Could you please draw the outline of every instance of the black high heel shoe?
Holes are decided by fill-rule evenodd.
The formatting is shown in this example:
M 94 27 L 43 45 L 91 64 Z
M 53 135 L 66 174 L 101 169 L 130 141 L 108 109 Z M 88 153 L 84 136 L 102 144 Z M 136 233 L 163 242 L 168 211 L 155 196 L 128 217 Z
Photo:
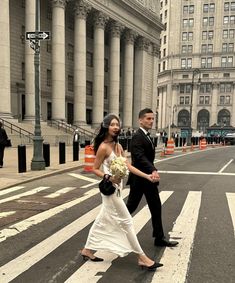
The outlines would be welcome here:
M 143 270 L 145 268 L 149 271 L 155 271 L 156 269 L 156 268 L 164 266 L 163 265 L 163 264 L 155 262 L 154 263 L 154 264 L 150 266 L 147 266 L 143 264 L 139 264 L 139 265 Z
M 90 256 L 84 255 L 81 253 L 81 257 L 82 256 L 84 261 L 90 260 L 94 262 L 100 262 L 105 260 L 102 258 L 97 257 L 91 258 Z

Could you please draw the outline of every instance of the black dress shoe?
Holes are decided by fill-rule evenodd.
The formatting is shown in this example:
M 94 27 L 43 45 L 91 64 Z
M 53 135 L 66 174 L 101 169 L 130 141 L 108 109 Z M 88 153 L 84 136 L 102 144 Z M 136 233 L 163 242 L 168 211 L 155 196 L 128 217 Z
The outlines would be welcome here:
M 156 268 L 164 266 L 163 265 L 163 264 L 155 262 L 154 263 L 154 264 L 150 266 L 142 265 L 144 264 L 139 264 L 139 265 L 143 270 L 145 268 L 149 271 L 155 271 L 156 269 Z
M 166 239 L 160 239 L 162 240 L 155 239 L 154 244 L 155 246 L 166 247 L 173 247 L 177 245 L 178 245 L 178 241 L 170 241 Z

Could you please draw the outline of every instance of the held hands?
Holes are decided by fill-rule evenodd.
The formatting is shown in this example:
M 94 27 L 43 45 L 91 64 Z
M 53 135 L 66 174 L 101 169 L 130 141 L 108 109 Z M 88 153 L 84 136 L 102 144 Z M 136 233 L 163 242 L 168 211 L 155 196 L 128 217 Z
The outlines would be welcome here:
M 149 176 L 148 180 L 154 183 L 157 182 L 159 182 L 160 178 L 160 177 L 157 171 L 153 171 L 151 175 L 147 175 Z

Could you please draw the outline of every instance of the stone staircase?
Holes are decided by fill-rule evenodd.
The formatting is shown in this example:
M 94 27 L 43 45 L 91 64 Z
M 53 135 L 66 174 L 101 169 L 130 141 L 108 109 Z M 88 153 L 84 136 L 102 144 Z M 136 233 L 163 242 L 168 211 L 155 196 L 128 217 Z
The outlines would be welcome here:
M 43 138 L 44 142 L 48 143 L 53 146 L 59 145 L 59 142 L 64 142 L 68 145 L 72 145 L 73 141 L 73 137 L 74 131 L 77 127 L 68 124 L 64 122 L 56 121 L 50 121 L 46 122 L 41 122 L 41 135 Z M 4 120 L 0 118 L 8 135 L 11 140 L 13 148 L 21 144 L 29 145 L 33 145 L 34 127 L 34 122 L 28 121 L 24 121 L 20 122 L 15 119 L 4 119 Z M 88 126 L 83 128 L 78 127 L 80 135 L 80 144 L 84 145 L 87 140 L 91 142 L 94 136 L 94 131 Z

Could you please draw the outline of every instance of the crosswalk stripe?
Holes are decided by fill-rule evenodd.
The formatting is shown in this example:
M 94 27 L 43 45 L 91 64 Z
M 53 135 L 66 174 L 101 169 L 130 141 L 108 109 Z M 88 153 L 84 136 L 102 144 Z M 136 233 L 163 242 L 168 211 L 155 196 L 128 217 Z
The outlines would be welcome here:
M 30 217 L 24 220 L 14 224 L 2 230 L 0 230 L 0 242 L 4 241 L 10 237 L 14 236 L 26 230 L 30 227 L 40 223 L 59 213 L 63 212 L 63 211 L 72 207 L 99 193 L 99 189 L 93 189 L 84 194 L 83 196 L 79 198 L 61 205 L 57 206 L 53 208 L 40 213 L 36 215 Z
M 93 186 L 99 183 L 101 181 L 99 180 L 93 183 L 81 186 L 81 188 L 87 188 L 91 186 Z
M 12 260 L 4 265 L 0 267 L 0 274 L 4 274 L 1 279 L 1 283 L 7 283 L 9 282 L 31 267 L 57 248 L 66 241 L 79 232 L 83 229 L 93 221 L 97 215 L 101 207 L 101 204 L 65 227 L 55 233 L 51 236 L 44 240 L 27 251 L 23 254 Z M 122 194 L 124 198 L 129 194 L 128 190 L 124 190 Z
M 235 193 L 226 193 L 226 195 L 228 202 L 229 207 L 232 220 L 234 232 L 234 238 L 235 236 Z
M 97 275 L 97 273 L 101 273 L 107 271 L 108 269 L 111 265 L 113 260 L 115 260 L 118 256 L 114 254 L 109 253 L 107 252 L 99 251 L 95 253 L 98 257 L 105 258 L 105 261 L 101 262 L 96 262 L 96 264 L 95 264 L 90 261 L 88 261 L 84 264 L 71 276 L 64 282 L 67 283 L 73 283 L 77 282 L 90 283 L 94 283 L 99 281 L 102 276 L 103 275 Z M 149 220 L 151 216 L 148 208 L 146 204 L 133 218 L 135 230 L 137 234 L 144 226 Z M 160 196 L 162 204 L 168 199 L 173 192 L 171 191 L 163 191 L 165 192 L 160 192 Z
M 0 200 L 0 204 L 3 203 L 14 200 L 18 199 L 22 197 L 32 195 L 44 190 L 50 188 L 48 187 L 38 187 L 34 189 L 20 194 L 13 196 Z
M 201 192 L 194 192 L 190 191 L 185 202 L 181 212 L 177 219 L 172 231 L 170 235 L 172 239 L 180 239 L 178 246 L 173 249 L 166 248 L 160 262 L 164 264 L 164 268 L 158 270 L 154 275 L 151 282 L 154 283 L 160 282 L 163 283 L 179 283 L 186 282 L 187 271 L 193 247 L 193 243 L 199 212 L 201 201 Z
M 158 173 L 163 174 L 174 174 L 191 175 L 207 175 L 224 176 L 235 176 L 235 173 L 223 172 L 225 173 L 221 172 L 222 173 L 218 172 L 206 172 L 190 171 L 170 171 L 158 170 Z
M 0 196 L 10 193 L 14 192 L 23 188 L 25 187 L 23 186 L 17 186 L 13 187 L 3 190 L 0 191 Z
M 86 176 L 80 174 L 74 173 L 68 173 L 68 175 L 69 175 L 76 178 L 87 181 L 92 183 L 96 183 L 98 181 L 96 179 L 92 178 L 90 178 Z
M 50 198 L 55 198 L 63 194 L 65 194 L 77 188 L 75 187 L 65 187 L 53 193 L 51 193 L 47 195 L 46 195 L 43 197 Z
M 3 218 L 11 215 L 17 212 L 15 211 L 8 211 L 6 212 L 1 212 L 0 214 L 0 218 Z

